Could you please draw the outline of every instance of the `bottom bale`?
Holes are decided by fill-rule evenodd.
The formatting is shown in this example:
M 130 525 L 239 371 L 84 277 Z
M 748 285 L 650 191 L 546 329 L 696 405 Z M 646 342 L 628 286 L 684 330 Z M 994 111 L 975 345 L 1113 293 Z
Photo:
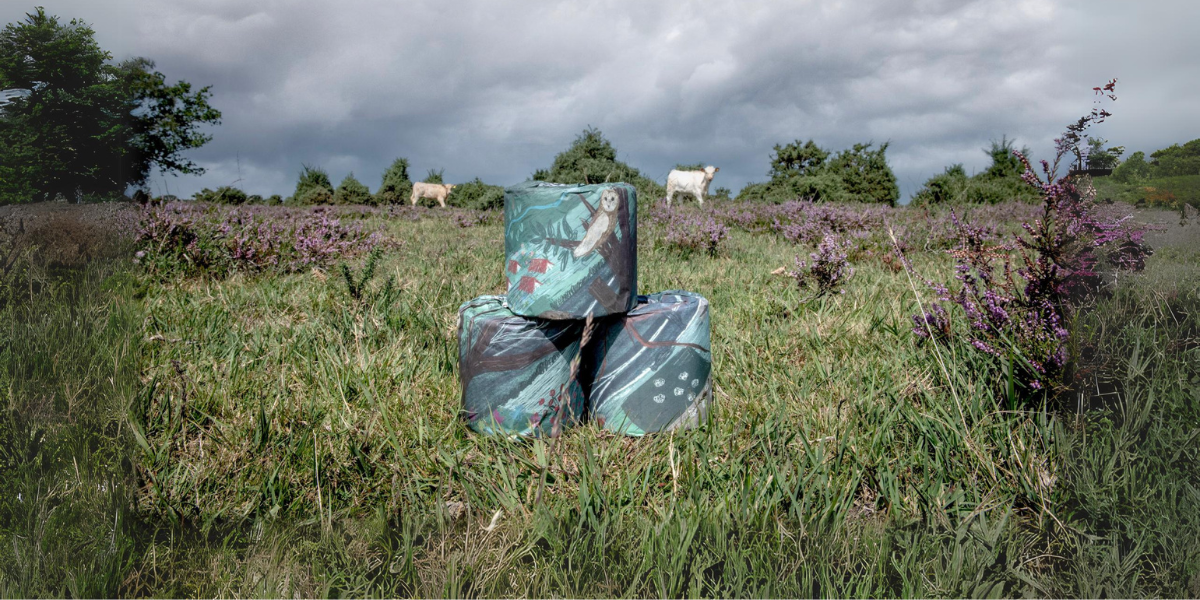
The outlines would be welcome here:
M 459 362 L 464 417 L 471 428 L 481 433 L 517 436 L 534 436 L 551 433 L 556 425 L 565 426 L 582 417 L 585 401 L 584 393 L 579 383 L 571 378 L 571 363 L 579 354 L 583 325 L 577 321 L 553 321 L 517 316 L 506 307 L 503 296 L 483 296 L 463 304 L 459 309 Z
M 708 301 L 700 295 L 684 291 L 668 291 L 638 298 L 637 306 L 625 315 L 605 320 L 594 341 L 585 350 L 585 366 L 590 375 L 589 407 L 592 418 L 603 428 L 626 435 L 637 436 L 684 427 L 694 427 L 705 419 L 711 398 L 711 361 Z

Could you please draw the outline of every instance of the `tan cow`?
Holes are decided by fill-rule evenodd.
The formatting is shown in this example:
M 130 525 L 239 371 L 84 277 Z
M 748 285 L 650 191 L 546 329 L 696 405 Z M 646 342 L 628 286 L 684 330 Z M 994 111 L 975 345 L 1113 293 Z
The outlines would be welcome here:
M 457 185 L 453 184 L 443 184 L 419 182 L 415 181 L 410 199 L 412 205 L 416 205 L 419 199 L 424 198 L 436 199 L 442 208 L 446 207 L 446 200 L 451 191 Z

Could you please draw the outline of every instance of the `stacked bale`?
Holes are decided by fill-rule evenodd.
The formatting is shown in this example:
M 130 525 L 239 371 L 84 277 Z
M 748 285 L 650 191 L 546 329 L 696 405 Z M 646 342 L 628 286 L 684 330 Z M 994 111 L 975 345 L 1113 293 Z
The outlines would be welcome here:
M 460 372 L 465 417 L 472 428 L 483 433 L 522 436 L 549 434 L 589 413 L 601 427 L 629 436 L 698 425 L 705 417 L 711 393 L 711 361 L 708 302 L 697 294 L 679 291 L 637 296 L 636 191 L 628 184 L 565 185 L 526 181 L 505 191 L 505 270 L 510 285 L 506 296 L 484 296 L 464 304 L 459 310 Z M 592 329 L 585 332 L 590 317 Z

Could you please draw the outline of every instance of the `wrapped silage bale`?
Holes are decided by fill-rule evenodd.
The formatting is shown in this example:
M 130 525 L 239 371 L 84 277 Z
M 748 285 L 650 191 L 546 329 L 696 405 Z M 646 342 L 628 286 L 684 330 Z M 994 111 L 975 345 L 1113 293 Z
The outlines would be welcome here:
M 569 185 L 528 181 L 505 190 L 505 228 L 506 272 L 509 282 L 507 297 L 510 310 L 519 315 L 549 319 L 582 319 L 589 315 L 597 317 L 627 312 L 633 307 L 637 297 L 636 192 L 631 185 L 623 183 Z
M 570 378 L 571 363 L 579 354 L 583 323 L 578 321 L 553 321 L 527 318 L 514 314 L 505 305 L 503 296 L 482 296 L 463 304 L 459 309 L 459 364 L 464 412 L 470 428 L 488 434 L 531 436 L 550 433 L 557 418 L 565 426 L 583 417 L 585 397 L 580 384 Z
M 711 396 L 711 355 L 708 301 L 700 295 L 684 291 L 669 291 L 640 297 L 637 306 L 626 315 L 606 319 L 585 351 L 585 368 L 590 375 L 589 407 L 591 417 L 602 427 L 618 433 L 636 436 L 683 427 L 693 427 L 705 419 Z

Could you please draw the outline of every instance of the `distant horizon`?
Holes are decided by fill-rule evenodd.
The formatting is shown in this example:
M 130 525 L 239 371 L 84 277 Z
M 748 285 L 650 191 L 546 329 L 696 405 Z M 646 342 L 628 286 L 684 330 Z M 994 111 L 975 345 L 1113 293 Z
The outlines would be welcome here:
M 136 56 L 152 59 L 169 80 L 213 87 L 211 104 L 225 114 L 208 145 L 187 154 L 208 172 L 199 176 L 151 176 L 150 192 L 188 198 L 202 189 L 234 184 L 251 195 L 291 194 L 303 163 L 324 168 L 335 185 L 351 172 L 374 192 L 392 159 L 406 157 L 415 181 L 431 169 L 444 169 L 445 181 L 512 185 L 549 164 L 587 126 L 597 126 L 618 150 L 618 158 L 660 183 L 674 164 L 703 162 L 722 168 L 712 185 L 737 192 L 748 183 L 765 181 L 773 145 L 811 139 L 833 153 L 860 142 L 891 143 L 887 155 L 905 204 L 928 178 L 959 162 L 969 174 L 988 168 L 988 143 L 1005 137 L 1031 149 L 1033 159 L 1052 159 L 1053 141 L 1067 125 L 1092 109 L 1092 87 L 1119 78 L 1113 117 L 1089 133 L 1126 147 L 1125 157 L 1200 138 L 1200 124 L 1193 107 L 1200 88 L 1200 44 L 1189 25 L 1200 21 L 1200 3 L 1157 3 L 1152 10 L 1122 3 L 1018 2 L 927 3 L 901 7 L 885 1 L 838 5 L 729 2 L 697 11 L 684 5 L 561 5 L 530 8 L 472 1 L 396 4 L 359 0 L 332 7 L 315 2 L 242 4 L 231 0 L 200 4 L 121 0 L 103 3 L 64 0 L 44 3 L 47 13 L 91 24 L 98 42 L 117 61 Z M 0 13 L 6 24 L 20 20 L 35 7 L 9 4 Z

